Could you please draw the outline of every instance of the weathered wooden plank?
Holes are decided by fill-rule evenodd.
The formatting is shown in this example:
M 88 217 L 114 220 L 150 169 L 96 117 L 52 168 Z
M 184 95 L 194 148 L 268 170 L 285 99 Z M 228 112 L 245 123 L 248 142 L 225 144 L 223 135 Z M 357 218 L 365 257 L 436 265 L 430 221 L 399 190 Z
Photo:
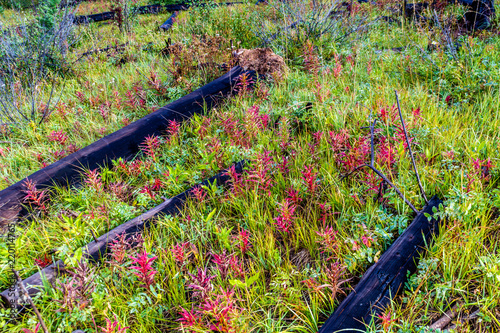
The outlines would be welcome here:
M 365 323 L 369 323 L 373 316 L 377 316 L 389 305 L 391 297 L 395 297 L 402 289 L 407 279 L 407 272 L 414 273 L 418 264 L 420 254 L 425 250 L 425 244 L 431 240 L 432 236 L 438 233 L 439 219 L 432 218 L 429 222 L 424 213 L 433 215 L 433 208 L 438 208 L 442 201 L 434 196 L 402 234 L 380 258 L 378 262 L 369 268 L 355 288 L 338 307 L 320 329 L 318 333 L 331 333 L 342 330 L 346 331 L 355 329 L 360 330 L 365 330 Z
M 174 120 L 180 122 L 184 121 L 196 113 L 202 113 L 205 105 L 209 110 L 222 97 L 231 92 L 240 74 L 247 73 L 253 76 L 255 72 L 247 72 L 239 67 L 234 67 L 226 74 L 191 93 L 167 105 L 123 128 L 60 160 L 38 171 L 5 189 L 0 192 L 0 227 L 4 226 L 10 221 L 16 218 L 20 213 L 24 213 L 21 206 L 23 200 L 26 180 L 30 179 L 40 188 L 56 185 L 67 185 L 77 180 L 83 168 L 88 169 L 100 168 L 104 165 L 109 165 L 112 160 L 119 158 L 129 159 L 138 153 L 140 145 L 148 135 L 159 135 L 163 133 L 169 122 Z
M 93 241 L 81 249 L 85 257 L 94 262 L 98 262 L 109 250 L 109 244 L 120 235 L 123 234 L 130 236 L 147 228 L 160 216 L 172 215 L 178 213 L 182 208 L 187 199 L 192 196 L 192 191 L 195 187 L 202 186 L 206 186 L 215 182 L 218 185 L 226 185 L 230 180 L 228 173 L 229 168 L 225 170 L 182 193 L 164 202 L 141 215 L 129 221 L 124 223 L 105 234 L 97 238 L 97 242 Z M 42 277 L 44 276 L 49 282 L 53 282 L 58 275 L 64 271 L 64 263 L 60 260 L 43 269 L 22 281 L 26 288 L 30 296 L 37 294 L 42 286 Z M 14 288 L 3 291 L 0 296 L 5 304 L 9 307 L 13 305 L 18 306 L 17 302 L 21 292 L 20 287 L 17 283 Z M 235 171 L 239 174 L 243 172 L 246 161 L 240 161 L 234 165 Z
M 166 11 L 171 12 L 180 11 L 189 9 L 191 5 L 184 3 L 181 4 L 167 5 L 154 4 L 156 5 L 148 5 L 135 8 L 132 12 L 139 14 L 149 14 L 158 13 L 162 11 Z M 99 22 L 114 19 L 115 11 L 109 11 L 101 13 L 89 15 L 78 15 L 74 17 L 74 23 L 77 25 L 83 24 L 87 24 L 93 22 Z M 224 3 L 215 3 L 219 6 L 226 5 L 226 6 L 238 4 L 243 4 L 243 2 L 228 2 Z M 196 4 L 202 7 L 207 6 L 207 3 Z
M 107 11 L 109 12 L 104 12 L 96 14 L 86 15 L 78 15 L 74 16 L 74 21 L 73 21 L 75 25 L 87 24 L 89 23 L 110 20 L 114 19 L 115 13 L 114 11 Z
M 166 31 L 170 30 L 174 23 L 175 23 L 175 19 L 179 13 L 176 11 L 171 14 L 171 16 L 158 28 L 161 30 Z

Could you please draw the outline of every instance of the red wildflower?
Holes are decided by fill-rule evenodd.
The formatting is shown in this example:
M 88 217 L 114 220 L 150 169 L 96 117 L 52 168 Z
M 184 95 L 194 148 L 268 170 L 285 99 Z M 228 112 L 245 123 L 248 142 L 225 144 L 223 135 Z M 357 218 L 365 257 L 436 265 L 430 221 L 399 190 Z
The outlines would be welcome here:
M 92 188 L 99 192 L 101 191 L 104 185 L 103 185 L 99 171 L 96 169 L 92 170 L 90 170 L 86 171 L 85 176 L 85 184 L 89 185 Z
M 100 332 L 105 333 L 126 333 L 126 332 L 129 327 L 122 327 L 117 320 L 115 315 L 113 323 L 110 319 L 106 318 L 105 317 L 106 323 L 106 327 L 99 327 L 102 331 Z
M 46 253 L 43 256 L 38 259 L 36 259 L 34 260 L 37 267 L 44 268 L 50 264 L 51 264 L 52 260 L 49 256 L 48 257 Z
M 178 243 L 172 248 L 170 250 L 177 265 L 181 267 L 185 264 L 188 259 L 189 252 L 188 250 L 192 248 L 195 245 L 193 245 L 189 242 L 186 242 L 182 243 Z
M 311 166 L 305 166 L 303 172 L 302 170 L 302 175 L 301 179 L 303 180 L 307 187 L 308 191 L 310 194 L 314 194 L 318 184 L 317 183 L 317 177 L 318 173 L 313 173 L 313 167 Z
M 380 318 L 382 322 L 382 326 L 384 330 L 384 331 L 388 331 L 391 326 L 392 326 L 392 322 L 393 322 L 397 319 L 392 319 L 392 315 L 390 311 L 389 312 L 385 312 L 379 315 L 378 316 L 379 320 Z
M 29 205 L 34 205 L 45 211 L 46 209 L 45 203 L 47 199 L 47 196 L 46 191 L 37 189 L 35 184 L 31 179 L 27 179 L 24 184 L 25 188 L 27 189 L 23 191 L 27 194 L 26 195 L 24 199 L 24 202 L 31 204 Z
M 316 242 L 320 244 L 322 253 L 335 253 L 335 251 L 338 247 L 337 243 L 336 236 L 338 233 L 338 231 L 334 230 L 333 227 L 327 227 L 320 231 L 315 233 L 321 238 Z
M 181 309 L 180 316 L 182 317 L 176 320 L 180 322 L 182 326 L 191 327 L 199 325 L 202 323 L 202 318 L 198 315 L 200 314 L 193 309 L 189 311 L 181 307 Z
M 68 138 L 66 133 L 61 130 L 59 131 L 53 131 L 49 134 L 48 139 L 49 137 L 49 141 L 53 141 L 59 143 L 59 144 L 64 146 Z
M 141 148 L 144 153 L 154 161 L 156 161 L 156 157 L 157 151 L 160 146 L 160 141 L 158 137 L 153 135 L 148 135 L 143 143 L 140 148 Z
M 154 282 L 154 277 L 158 271 L 153 270 L 152 263 L 158 258 L 155 256 L 151 257 L 144 249 L 143 253 L 136 257 L 128 257 L 138 266 L 131 266 L 130 268 L 136 271 L 132 273 L 138 277 L 138 278 L 143 284 L 142 286 L 148 289 Z
M 292 227 L 293 227 L 293 223 L 295 218 L 294 214 L 296 209 L 296 207 L 291 200 L 285 199 L 283 203 L 280 204 L 277 210 L 280 215 L 275 218 L 275 224 L 278 229 L 282 232 L 289 233 Z
M 216 276 L 211 276 L 207 275 L 207 269 L 199 269 L 196 275 L 188 273 L 192 281 L 187 287 L 196 290 L 193 294 L 193 298 L 205 299 L 209 292 L 213 290 L 213 286 L 211 282 Z
M 243 255 L 250 249 L 252 245 L 250 243 L 250 233 L 246 230 L 242 229 L 236 237 L 235 237 L 238 242 L 238 246 L 240 250 Z

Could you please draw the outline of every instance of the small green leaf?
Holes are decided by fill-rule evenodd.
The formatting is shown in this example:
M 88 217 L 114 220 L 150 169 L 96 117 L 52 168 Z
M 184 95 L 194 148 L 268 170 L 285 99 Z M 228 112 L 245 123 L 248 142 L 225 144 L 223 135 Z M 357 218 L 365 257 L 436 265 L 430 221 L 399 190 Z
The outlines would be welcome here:
M 215 214 L 216 212 L 216 208 L 215 208 L 211 211 L 213 212 L 210 212 L 205 220 L 205 224 L 206 222 L 208 225 L 209 220 L 210 222 L 211 220 Z
M 257 273 L 249 278 L 245 280 L 246 285 L 250 286 L 257 280 L 259 276 L 259 272 L 257 272 Z

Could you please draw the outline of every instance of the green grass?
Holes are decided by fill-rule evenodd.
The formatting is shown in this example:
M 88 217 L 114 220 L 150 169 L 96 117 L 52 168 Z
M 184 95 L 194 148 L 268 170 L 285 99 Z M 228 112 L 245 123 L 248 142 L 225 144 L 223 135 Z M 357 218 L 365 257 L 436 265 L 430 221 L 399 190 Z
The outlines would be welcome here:
M 362 276 L 412 220 L 412 211 L 390 188 L 376 201 L 379 180 L 373 173 L 362 171 L 342 180 L 342 176 L 369 157 L 369 116 L 379 116 L 376 134 L 376 164 L 418 209 L 424 206 L 400 132 L 393 91 L 397 90 L 426 196 L 439 195 L 445 202 L 439 235 L 429 244 L 416 272 L 386 312 L 393 319 L 386 328 L 379 319 L 370 324 L 369 332 L 422 332 L 454 304 L 458 304 L 457 332 L 497 332 L 500 327 L 500 286 L 498 169 L 499 39 L 492 31 L 461 38 L 462 48 L 454 55 L 444 48 L 427 52 L 427 44 L 438 39 L 431 31 L 409 23 L 391 25 L 378 21 L 345 43 L 332 43 L 328 34 L 314 41 L 314 53 L 308 53 L 303 45 L 283 44 L 281 38 L 271 46 L 287 60 L 288 68 L 281 79 L 260 80 L 252 92 L 233 96 L 217 107 L 181 126 L 177 135 L 161 137 L 154 156 L 141 154 L 132 162 L 99 171 L 100 181 L 91 182 L 89 175 L 82 175 L 82 185 L 53 189 L 45 211 L 33 208 L 34 217 L 17 225 L 16 264 L 23 278 L 37 271 L 35 260 L 46 254 L 74 266 L 78 258 L 70 254 L 92 240 L 91 228 L 98 236 L 160 203 L 163 197 L 172 197 L 243 158 L 253 161 L 241 181 L 228 190 L 213 185 L 188 203 L 179 215 L 159 218 L 138 243 L 127 247 L 123 261 L 117 260 L 118 251 L 94 268 L 93 292 L 65 308 L 58 302 L 65 299 L 62 291 L 48 285 L 34 300 L 51 332 L 68 332 L 78 328 L 97 333 L 108 319 L 130 327 L 126 332 L 209 331 L 212 325 L 225 326 L 229 332 L 315 332 Z M 129 42 L 124 55 L 100 56 L 75 62 L 61 98 L 66 115 L 58 111 L 39 126 L 13 125 L 4 132 L 1 144 L 2 189 L 57 159 L 50 153 L 64 148 L 49 138 L 51 131 L 62 131 L 68 135 L 67 142 L 82 147 L 123 126 L 122 119 L 136 120 L 159 106 L 181 97 L 221 74 L 185 68 L 182 77 L 173 75 L 171 61 L 158 55 L 166 37 L 186 45 L 198 45 L 200 35 L 223 38 L 225 47 L 211 57 L 219 63 L 229 60 L 228 40 L 250 49 L 260 44 L 250 26 L 275 16 L 268 8 L 249 5 L 207 10 L 190 10 L 181 14 L 173 30 L 165 34 L 156 30 L 169 14 L 138 16 L 129 35 L 120 35 L 116 26 L 95 24 L 80 28 L 81 40 L 72 52 L 72 60 L 88 49 Z M 145 251 L 155 258 L 152 265 L 157 272 L 148 290 L 133 273 L 131 258 Z M 16 322 L 4 326 L 7 332 L 36 327 L 37 317 L 29 310 Z M 213 277 L 203 298 L 190 286 L 200 269 Z M 0 289 L 8 288 L 7 244 L 1 243 Z M 183 309 L 194 312 L 199 322 L 191 328 L 179 321 Z M 130 106 L 125 103 L 135 84 L 145 105 Z M 200 49 L 193 48 L 183 65 L 209 59 Z M 152 70 L 161 81 L 161 94 L 147 83 Z M 383 11 L 366 4 L 361 9 L 375 19 Z M 307 69 L 303 59 L 318 60 L 319 72 Z M 152 197 L 143 191 L 157 180 L 162 183 Z M 288 231 L 276 223 L 288 215 L 293 217 Z M 210 305 L 229 309 L 222 321 Z M 183 262 L 175 260 L 172 249 L 184 249 Z M 242 231 L 248 232 L 250 247 L 242 249 Z M 108 117 L 101 116 L 100 105 L 109 100 Z M 291 204 L 290 188 L 302 199 Z M 403 46 L 401 53 L 386 49 Z M 68 282 L 70 277 L 60 277 L 58 283 Z M 463 319 L 475 311 L 475 319 Z

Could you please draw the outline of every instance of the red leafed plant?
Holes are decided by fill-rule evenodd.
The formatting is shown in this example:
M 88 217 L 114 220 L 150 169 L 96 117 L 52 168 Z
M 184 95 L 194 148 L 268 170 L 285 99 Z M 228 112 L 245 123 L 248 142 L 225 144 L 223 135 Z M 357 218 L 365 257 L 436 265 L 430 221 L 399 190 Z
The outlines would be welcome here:
M 64 146 L 68 138 L 66 133 L 61 130 L 62 131 L 53 131 L 49 134 L 48 139 L 49 137 L 49 141 L 57 142 L 59 144 Z
M 313 167 L 311 166 L 305 166 L 303 172 L 302 170 L 302 175 L 301 179 L 303 180 L 307 187 L 308 191 L 310 194 L 314 194 L 316 190 L 317 186 L 317 173 L 313 173 Z
M 338 247 L 337 243 L 338 243 L 336 236 L 338 232 L 333 229 L 333 227 L 327 227 L 322 230 L 323 231 L 317 232 L 316 232 L 320 239 L 316 242 L 320 244 L 322 253 L 331 253 L 329 254 L 335 253 Z
M 181 307 L 180 316 L 182 317 L 176 320 L 180 322 L 182 327 L 192 327 L 197 326 L 202 324 L 202 317 L 199 315 L 201 314 L 193 309 L 189 311 Z
M 243 255 L 249 251 L 249 250 L 252 246 L 250 242 L 250 233 L 246 230 L 241 230 L 237 236 L 236 235 L 235 239 L 240 250 Z
M 226 291 L 221 288 L 221 294 L 214 295 L 211 297 L 206 298 L 200 308 L 202 313 L 206 315 L 209 321 L 208 328 L 214 332 L 223 332 L 230 333 L 236 332 L 236 329 L 234 319 L 237 314 L 237 309 L 233 298 L 234 290 L 230 290 Z
M 237 82 L 235 86 L 235 91 L 242 95 L 244 95 L 248 92 L 249 92 L 254 82 L 252 78 L 249 74 L 245 73 L 243 73 L 238 77 Z
M 145 140 L 141 146 L 142 151 L 149 157 L 154 161 L 156 161 L 157 151 L 160 146 L 160 142 L 159 137 L 152 135 L 148 135 L 145 139 Z
M 178 136 L 180 131 L 180 123 L 175 120 L 170 120 L 169 123 L 167 130 L 168 135 L 169 133 L 170 139 L 171 139 Z
M 384 332 L 388 331 L 392 325 L 393 322 L 397 320 L 396 319 L 392 319 L 392 316 L 391 311 L 387 311 L 383 313 L 378 315 L 378 317 L 381 321 L 382 326 L 384 330 Z
M 205 299 L 209 292 L 213 290 L 213 285 L 211 282 L 216 276 L 211 276 L 207 274 L 207 269 L 199 269 L 196 275 L 188 273 L 193 283 L 188 284 L 187 287 L 196 290 L 193 294 L 193 298 Z
M 148 289 L 154 282 L 154 276 L 156 275 L 157 271 L 153 269 L 152 264 L 157 258 L 156 256 L 149 257 L 151 256 L 144 250 L 141 254 L 136 257 L 130 257 L 130 258 L 136 266 L 129 267 L 134 270 L 133 274 L 137 276 L 138 278 L 143 284 L 142 286 Z
M 195 186 L 191 191 L 191 192 L 197 200 L 199 202 L 204 202 L 207 196 L 207 192 L 200 186 Z
M 154 201 L 156 198 L 156 194 L 154 193 L 153 186 L 147 184 L 138 192 L 141 193 L 146 193 L 150 198 L 150 199 Z
M 294 214 L 295 214 L 296 207 L 294 203 L 289 199 L 285 199 L 283 203 L 280 204 L 277 210 L 280 215 L 275 218 L 275 224 L 278 229 L 282 232 L 286 233 L 290 232 L 291 228 L 293 227 L 293 223 L 295 218 Z
M 101 191 L 104 185 L 103 185 L 99 171 L 96 169 L 92 170 L 88 170 L 85 174 L 86 180 L 85 178 L 85 183 L 96 190 L 97 192 Z
M 26 333 L 38 333 L 41 325 L 40 322 L 38 322 L 33 330 L 27 328 L 23 328 L 22 327 L 21 332 Z
M 274 162 L 272 156 L 270 155 L 270 151 L 265 151 L 257 157 L 256 162 L 254 168 L 248 171 L 247 181 L 254 183 L 257 187 L 258 191 L 264 194 L 268 194 L 273 183 L 273 179 L 271 174 Z
M 52 260 L 51 257 L 47 256 L 46 252 L 42 257 L 35 259 L 34 261 L 37 267 L 44 268 L 50 264 L 51 264 Z
M 241 174 L 236 171 L 236 169 L 235 165 L 232 165 L 228 170 L 226 174 L 230 176 L 231 180 L 231 191 L 234 195 L 238 195 L 242 193 L 243 193 L 243 186 L 241 176 Z
M 46 203 L 47 198 L 47 194 L 45 190 L 41 190 L 37 189 L 35 184 L 31 179 L 27 179 L 24 184 L 25 188 L 27 189 L 23 191 L 27 194 L 26 195 L 24 199 L 24 202 L 38 207 L 44 211 L 46 210 L 45 201 Z
M 219 254 L 215 253 L 212 253 L 213 261 L 216 265 L 218 270 L 220 273 L 222 280 L 226 279 L 229 274 L 230 270 L 230 264 L 231 256 L 226 254 L 226 250 L 223 250 L 223 252 Z
M 170 250 L 177 265 L 181 267 L 185 265 L 189 260 L 189 256 L 191 248 L 192 249 L 196 249 L 194 245 L 189 242 L 185 242 L 181 243 L 178 243 L 171 248 Z
M 118 237 L 112 241 L 109 245 L 111 249 L 111 254 L 112 264 L 119 265 L 123 263 L 125 259 L 127 254 L 127 250 L 131 248 L 131 243 L 127 240 L 125 232 L 117 236 Z

